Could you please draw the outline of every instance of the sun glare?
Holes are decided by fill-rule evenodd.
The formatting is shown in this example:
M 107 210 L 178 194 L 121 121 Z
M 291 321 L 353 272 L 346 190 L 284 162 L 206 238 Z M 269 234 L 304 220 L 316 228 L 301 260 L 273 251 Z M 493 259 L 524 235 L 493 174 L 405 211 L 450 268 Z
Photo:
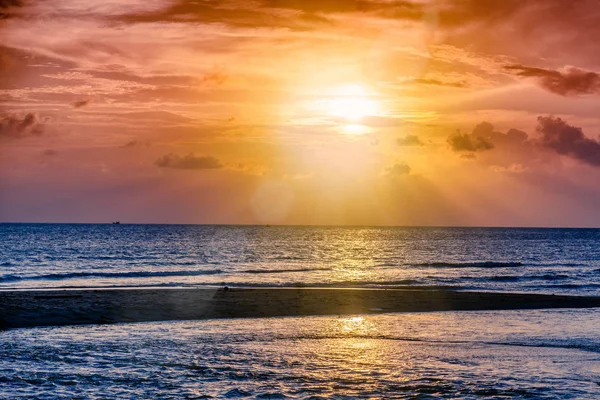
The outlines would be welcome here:
M 367 128 L 363 125 L 355 123 L 350 123 L 352 124 L 346 124 L 341 127 L 345 133 L 350 134 L 359 135 L 363 134 L 367 132 Z
M 331 97 L 327 102 L 328 113 L 333 116 L 342 118 L 351 123 L 359 123 L 364 117 L 377 114 L 377 102 L 372 99 L 372 94 L 364 87 L 360 85 L 352 84 L 340 87 Z

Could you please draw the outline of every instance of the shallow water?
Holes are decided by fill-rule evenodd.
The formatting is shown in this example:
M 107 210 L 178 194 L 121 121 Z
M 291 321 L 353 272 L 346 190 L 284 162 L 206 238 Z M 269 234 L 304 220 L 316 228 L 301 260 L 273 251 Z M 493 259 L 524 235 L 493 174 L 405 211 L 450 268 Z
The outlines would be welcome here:
M 235 226 L 163 225 L 23 224 L 0 224 L 0 288 L 81 287 L 106 286 L 174 286 L 197 285 L 264 286 L 300 285 L 363 286 L 446 286 L 463 289 L 600 295 L 600 229 L 438 228 Z
M 28 329 L 0 332 L 0 399 L 28 398 L 272 398 L 549 398 L 599 398 L 600 387 L 600 312 L 593 310 L 531 310 L 521 311 L 416 313 L 342 317 L 316 317 L 216 320 Z
M 600 312 L 592 309 L 388 314 L 367 316 L 213 320 L 29 329 L 0 332 L 0 399 L 202 398 L 549 398 L 600 398 Z M 445 286 L 465 290 L 489 290 L 600 295 L 600 230 L 582 229 L 293 227 L 130 225 L 0 224 L 0 288 L 239 285 L 244 286 L 320 285 L 339 286 Z

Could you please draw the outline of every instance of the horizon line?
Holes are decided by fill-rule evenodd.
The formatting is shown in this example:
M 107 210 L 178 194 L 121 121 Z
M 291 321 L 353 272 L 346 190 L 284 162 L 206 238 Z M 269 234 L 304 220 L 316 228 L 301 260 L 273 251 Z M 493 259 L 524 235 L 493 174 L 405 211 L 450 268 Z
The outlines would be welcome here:
M 520 226 L 486 225 L 382 225 L 342 224 L 338 225 L 334 224 L 279 224 L 273 223 L 269 224 L 247 223 L 181 223 L 159 222 L 123 222 L 119 221 L 101 222 L 48 222 L 0 221 L 0 225 L 10 225 L 8 224 L 23 225 L 29 224 L 36 225 L 133 225 L 142 225 L 189 226 L 212 226 L 235 227 L 301 227 L 346 228 L 436 228 L 459 229 L 469 228 L 474 229 L 600 229 L 600 226 L 530 226 L 526 225 Z

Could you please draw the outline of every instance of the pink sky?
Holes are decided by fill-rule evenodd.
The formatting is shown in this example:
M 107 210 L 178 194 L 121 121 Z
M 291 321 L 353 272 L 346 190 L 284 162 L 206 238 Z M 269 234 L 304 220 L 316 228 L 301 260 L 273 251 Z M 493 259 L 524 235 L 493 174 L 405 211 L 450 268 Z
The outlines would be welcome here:
M 274 224 L 548 226 L 600 226 L 600 141 L 600 10 L 596 1 L 516 0 L 299 1 L 295 0 L 201 1 L 183 0 L 0 0 L 0 222 L 90 222 Z

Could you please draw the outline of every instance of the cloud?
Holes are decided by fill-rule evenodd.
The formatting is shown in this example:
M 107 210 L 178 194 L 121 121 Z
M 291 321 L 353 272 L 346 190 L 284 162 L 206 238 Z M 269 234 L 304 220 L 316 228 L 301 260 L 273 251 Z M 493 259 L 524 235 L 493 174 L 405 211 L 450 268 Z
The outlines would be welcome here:
M 216 23 L 242 28 L 254 28 L 258 27 L 281 28 L 304 31 L 321 28 L 325 25 L 330 26 L 336 22 L 336 18 L 343 14 L 364 14 L 389 19 L 409 20 L 413 21 L 422 19 L 425 11 L 423 5 L 418 2 L 397 0 L 392 1 L 364 0 L 265 0 L 258 1 L 248 0 L 199 1 L 195 0 L 174 0 L 166 7 L 121 15 L 119 19 L 129 22 L 161 23 L 165 22 L 178 23 L 184 22 L 209 24 Z
M 172 112 L 165 111 L 159 110 L 154 111 L 136 111 L 120 113 L 110 113 L 110 116 L 116 118 L 136 120 L 137 121 L 143 120 L 154 124 L 158 123 L 171 124 L 183 123 L 192 121 L 191 119 L 182 115 Z
M 73 102 L 72 105 L 75 108 L 80 108 L 85 106 L 89 104 L 90 102 L 90 100 L 88 99 L 84 100 L 81 100 Z
M 517 65 L 505 66 L 505 69 L 513 72 L 520 77 L 537 79 L 540 86 L 551 92 L 564 96 L 573 96 L 587 94 L 596 94 L 600 93 L 600 74 L 592 71 L 588 71 L 571 66 L 567 66 L 558 70 L 547 69 Z
M 406 125 L 407 123 L 406 119 L 392 116 L 366 116 L 361 119 L 361 124 L 366 126 L 373 127 L 396 127 Z M 339 119 L 338 122 L 344 121 L 343 119 Z
M 130 141 L 119 147 L 124 148 L 144 147 L 148 147 L 151 146 L 151 143 L 147 141 L 133 140 L 131 141 Z
M 16 115 L 9 115 L 0 121 L 0 137 L 17 138 L 21 138 L 29 136 L 40 136 L 44 130 L 44 125 L 39 121 L 34 113 L 29 113 L 21 118 Z
M 24 6 L 23 5 L 23 1 L 21 0 L 0 0 L 0 20 L 3 19 L 9 18 L 13 16 L 12 12 L 14 12 L 16 8 Z
M 536 130 L 537 136 L 530 139 L 525 132 L 513 128 L 504 133 L 495 131 L 493 125 L 487 122 L 483 122 L 477 125 L 470 134 L 457 133 L 448 137 L 448 142 L 454 151 L 462 153 L 461 158 L 474 158 L 476 152 L 492 149 L 495 150 L 486 154 L 482 161 L 495 171 L 500 172 L 521 173 L 527 171 L 536 164 L 552 162 L 559 156 L 566 156 L 592 166 L 600 166 L 600 141 L 585 136 L 581 128 L 570 125 L 561 118 L 550 116 L 538 116 Z
M 328 13 L 341 13 L 362 12 L 379 11 L 389 9 L 416 9 L 417 5 L 407 1 L 396 1 L 386 2 L 363 0 L 272 0 L 265 0 L 264 2 L 268 7 L 275 8 L 291 9 L 301 11 L 312 14 L 321 12 Z
M 418 78 L 413 80 L 414 83 L 429 86 L 444 86 L 460 88 L 467 88 L 468 86 L 466 82 L 462 81 L 450 81 L 448 82 L 435 79 Z
M 401 162 L 402 163 L 396 163 L 390 167 L 389 166 L 386 170 L 386 175 L 390 176 L 391 177 L 396 177 L 400 176 L 407 175 L 411 172 L 411 167 L 405 163 Z
M 397 144 L 400 146 L 424 146 L 424 143 L 420 140 L 418 136 L 409 134 L 405 136 L 397 139 Z
M 541 145 L 556 151 L 556 153 L 574 158 L 585 163 L 595 166 L 600 166 L 600 142 L 586 137 L 581 128 L 569 125 L 564 120 L 550 116 L 539 116 L 536 131 L 541 135 L 540 140 Z
M 495 22 L 504 22 L 523 8 L 523 2 L 520 0 L 504 0 L 500 1 L 494 0 L 447 0 L 445 1 L 434 2 L 437 6 L 439 13 L 439 23 L 446 27 L 463 27 L 468 24 L 472 23 L 479 24 L 487 24 Z M 553 0 L 541 0 L 548 2 Z M 535 2 L 535 0 L 530 0 L 530 2 Z
M 522 173 L 528 170 L 528 168 L 524 166 L 520 163 L 512 163 L 506 166 L 493 165 L 491 168 L 492 171 L 499 173 L 504 173 L 517 174 Z
M 516 129 L 511 129 L 506 133 L 495 131 L 493 125 L 488 122 L 482 122 L 473 129 L 472 136 L 482 139 L 490 143 L 495 147 L 507 145 L 520 145 L 527 141 L 528 137 L 527 133 Z
M 120 17 L 123 21 L 137 23 L 144 22 L 148 23 L 159 22 L 181 23 L 182 21 L 190 23 L 217 23 L 239 27 L 285 27 L 295 29 L 304 28 L 316 22 L 323 23 L 310 18 L 306 18 L 307 13 L 290 13 L 290 15 L 283 15 L 265 7 L 257 7 L 256 2 L 248 1 L 229 2 L 225 1 L 204 1 L 200 2 L 193 0 L 176 0 L 166 7 L 161 9 L 130 13 Z
M 466 151 L 469 152 L 473 152 L 489 150 L 494 148 L 493 143 L 483 137 L 472 134 L 462 134 L 458 131 L 456 134 L 449 136 L 447 140 L 449 144 L 453 151 L 458 152 Z
M 524 148 L 528 144 L 528 136 L 525 132 L 515 129 L 511 129 L 505 133 L 495 131 L 493 125 L 487 122 L 482 122 L 473 129 L 472 134 L 462 134 L 459 132 L 448 137 L 448 143 L 455 152 L 472 152 L 483 151 L 498 148 L 510 149 L 513 151 L 518 148 Z
M 202 83 L 209 83 L 217 85 L 221 85 L 226 81 L 228 77 L 225 73 L 221 71 L 216 70 L 209 72 L 205 73 L 201 80 Z
M 219 160 L 211 156 L 196 156 L 192 153 L 185 156 L 181 156 L 173 154 L 167 154 L 155 161 L 155 165 L 162 168 L 185 169 L 219 169 L 223 167 Z

